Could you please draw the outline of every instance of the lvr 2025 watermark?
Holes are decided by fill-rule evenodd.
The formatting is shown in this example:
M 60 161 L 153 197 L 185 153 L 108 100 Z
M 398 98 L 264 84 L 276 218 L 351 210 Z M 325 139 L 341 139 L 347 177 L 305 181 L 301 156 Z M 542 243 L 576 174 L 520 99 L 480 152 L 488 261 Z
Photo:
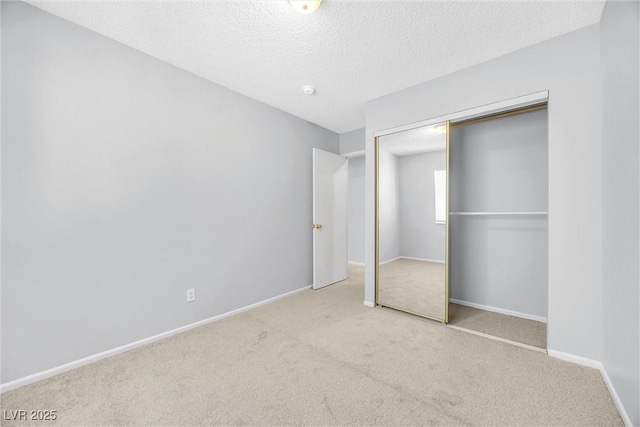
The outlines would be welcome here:
M 3 410 L 3 420 L 20 421 L 20 420 L 41 421 L 53 421 L 57 419 L 57 410 L 28 410 L 19 409 L 15 410 Z

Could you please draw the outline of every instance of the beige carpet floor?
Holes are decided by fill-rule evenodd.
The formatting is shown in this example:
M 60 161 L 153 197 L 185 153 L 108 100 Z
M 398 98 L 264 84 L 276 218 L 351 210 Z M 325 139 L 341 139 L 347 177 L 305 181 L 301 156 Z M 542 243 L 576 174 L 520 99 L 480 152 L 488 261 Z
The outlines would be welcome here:
M 520 318 L 456 304 L 450 303 L 449 310 L 449 324 L 479 332 L 529 345 L 540 348 L 546 349 L 546 324 L 541 322 Z
M 363 307 L 362 272 L 357 270 L 349 280 L 317 291 L 305 291 L 273 303 L 3 394 L 0 405 L 3 410 L 28 409 L 57 409 L 59 416 L 56 425 L 470 425 L 623 425 L 598 371 L 551 358 L 545 354 L 458 331 L 443 325 L 388 310 Z M 6 422 L 2 425 L 43 425 L 47 422 Z
M 378 304 L 385 305 L 406 310 L 437 319 L 444 319 L 445 313 L 445 264 L 407 259 L 403 258 L 379 265 L 378 296 Z

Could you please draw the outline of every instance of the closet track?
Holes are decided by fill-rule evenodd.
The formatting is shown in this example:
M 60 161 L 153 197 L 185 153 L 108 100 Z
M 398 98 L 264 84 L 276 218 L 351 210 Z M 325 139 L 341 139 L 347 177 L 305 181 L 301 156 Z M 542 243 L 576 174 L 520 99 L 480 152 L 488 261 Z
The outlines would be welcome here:
M 547 108 L 547 102 L 545 102 L 527 107 L 510 110 L 479 117 L 469 119 L 455 122 L 450 122 L 449 126 L 452 128 L 455 127 L 483 122 L 485 121 L 497 119 L 530 112 L 541 110 Z

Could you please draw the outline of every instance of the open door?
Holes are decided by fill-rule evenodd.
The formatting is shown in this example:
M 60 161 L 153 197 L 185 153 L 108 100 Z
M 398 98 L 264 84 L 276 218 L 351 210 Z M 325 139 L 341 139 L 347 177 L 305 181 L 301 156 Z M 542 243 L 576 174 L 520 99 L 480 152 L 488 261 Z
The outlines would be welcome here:
M 347 256 L 347 203 L 348 181 L 348 165 L 346 157 L 313 148 L 313 288 L 318 289 L 347 278 Z

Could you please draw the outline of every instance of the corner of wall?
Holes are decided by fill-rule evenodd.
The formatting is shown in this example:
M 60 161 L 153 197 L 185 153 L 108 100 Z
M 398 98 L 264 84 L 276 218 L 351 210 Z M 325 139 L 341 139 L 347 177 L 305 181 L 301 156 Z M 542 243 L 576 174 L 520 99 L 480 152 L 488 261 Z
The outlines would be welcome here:
M 343 133 L 339 135 L 340 142 L 339 153 L 341 154 L 345 154 L 364 151 L 365 149 L 365 128 L 362 128 Z

